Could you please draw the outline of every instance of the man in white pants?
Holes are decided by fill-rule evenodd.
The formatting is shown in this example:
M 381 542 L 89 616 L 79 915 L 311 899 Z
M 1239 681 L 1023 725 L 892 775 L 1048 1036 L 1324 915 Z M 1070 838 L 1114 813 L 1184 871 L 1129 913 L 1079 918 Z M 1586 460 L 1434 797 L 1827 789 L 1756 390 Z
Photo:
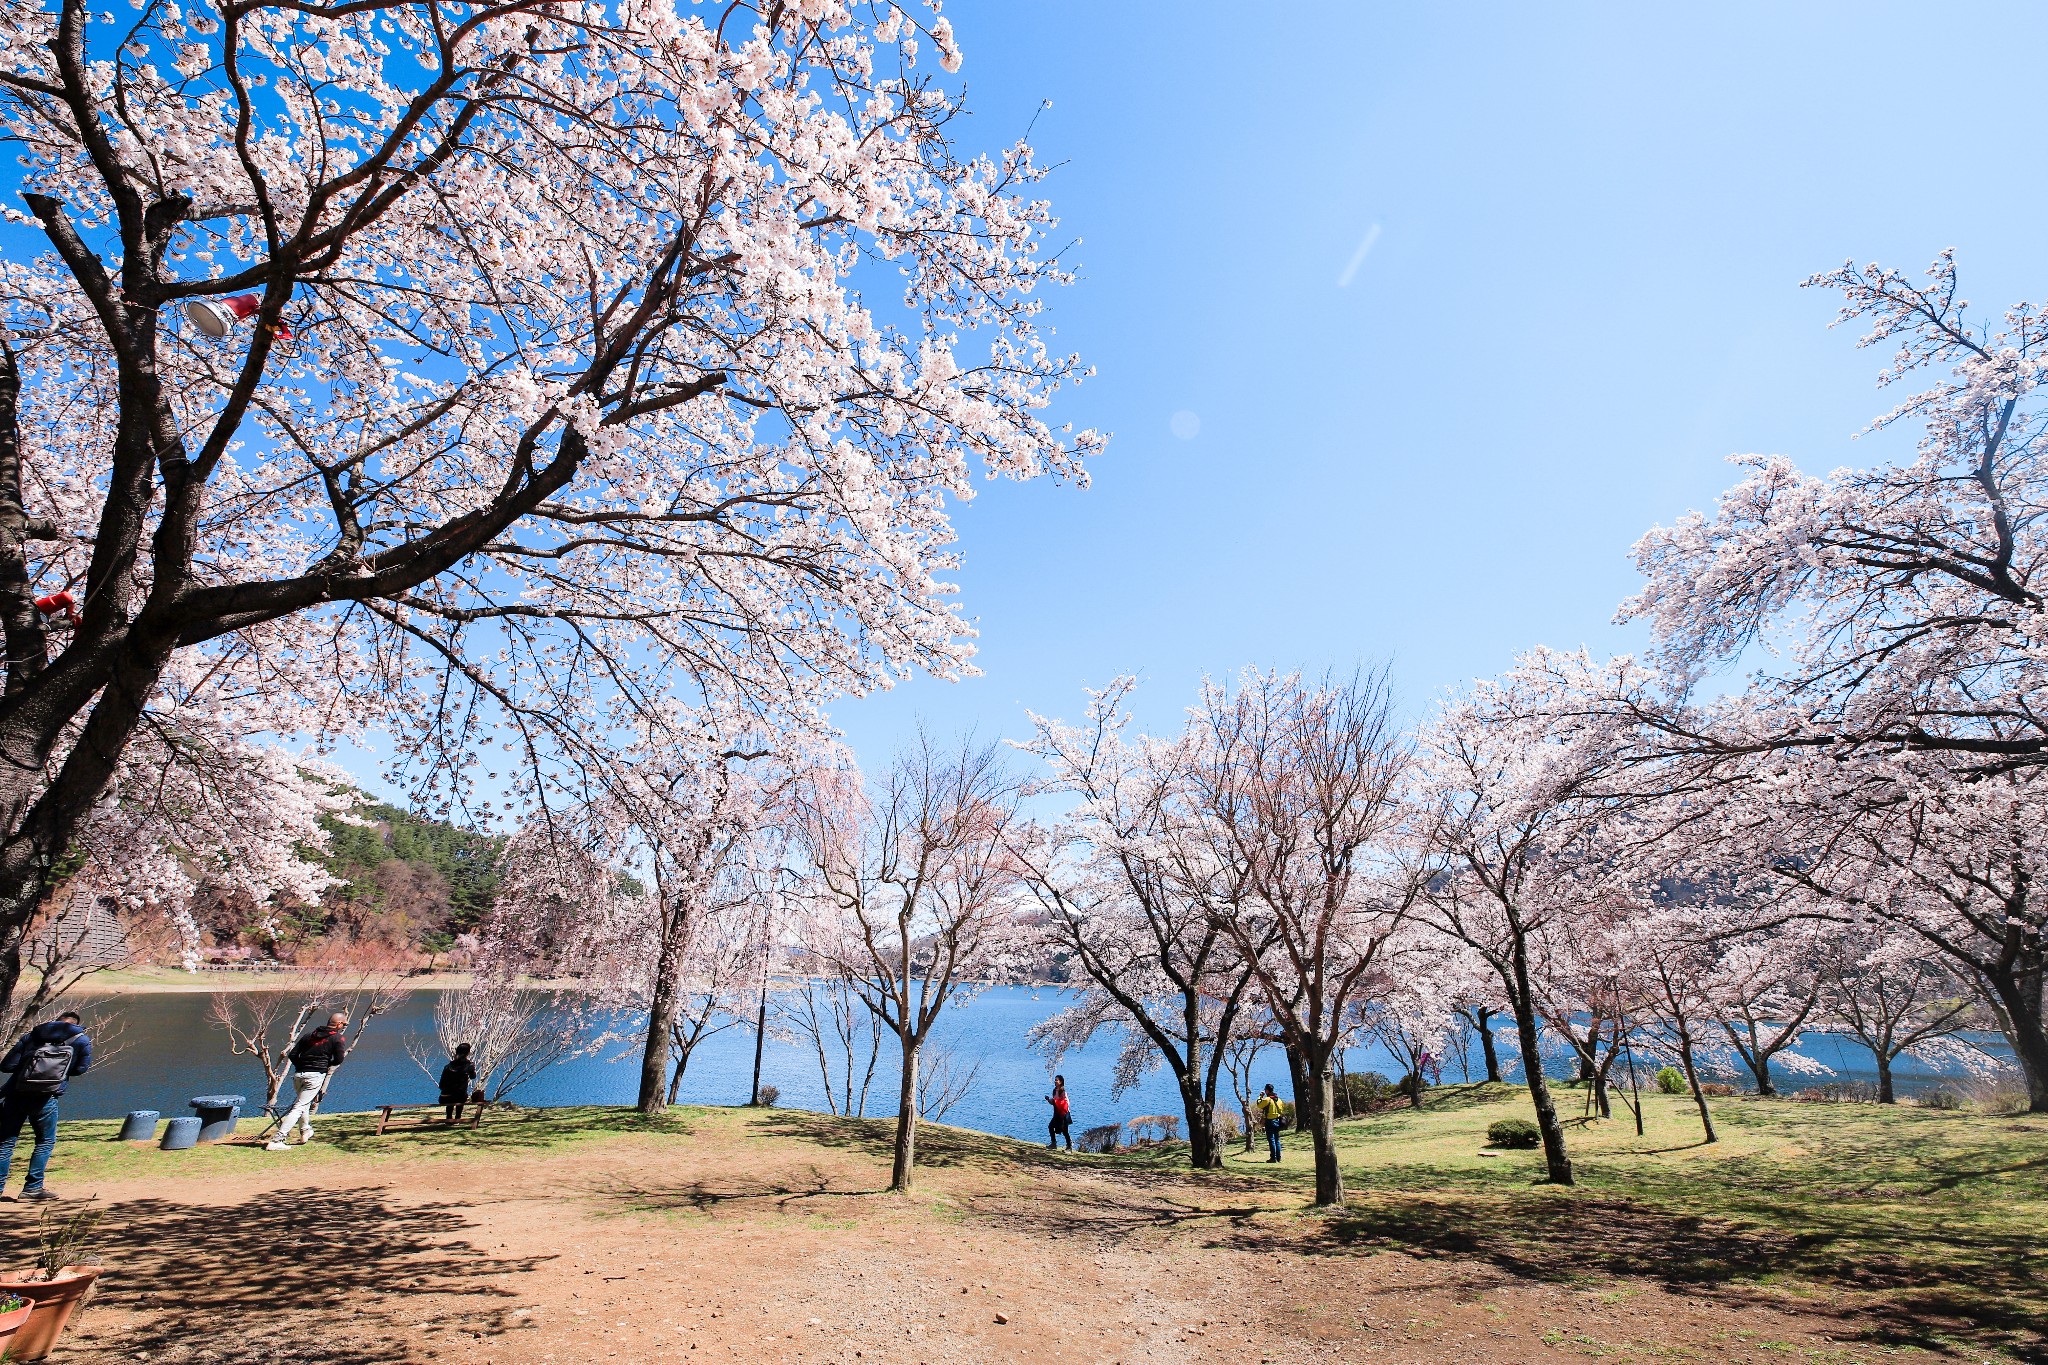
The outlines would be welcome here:
M 309 1033 L 295 1045 L 287 1059 L 294 1068 L 295 1095 L 293 1105 L 284 1118 L 277 1133 L 265 1146 L 268 1151 L 290 1150 L 289 1138 L 295 1123 L 303 1126 L 303 1141 L 309 1142 L 313 1139 L 312 1111 L 328 1085 L 334 1069 L 345 1060 L 345 1040 L 349 1019 L 346 1013 L 337 1012 L 331 1015 L 327 1023 Z

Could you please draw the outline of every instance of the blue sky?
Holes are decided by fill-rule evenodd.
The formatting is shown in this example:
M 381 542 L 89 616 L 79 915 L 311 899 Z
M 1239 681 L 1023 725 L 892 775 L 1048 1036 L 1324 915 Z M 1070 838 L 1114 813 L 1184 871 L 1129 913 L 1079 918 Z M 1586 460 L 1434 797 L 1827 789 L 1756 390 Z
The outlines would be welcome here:
M 1849 257 L 1921 270 L 1942 247 L 1957 248 L 1967 296 L 1992 308 L 2045 295 L 2030 56 L 2045 49 L 2048 10 L 2011 6 L 1304 6 L 958 0 L 947 8 L 966 47 L 970 145 L 992 147 L 1020 132 L 1046 98 L 1033 140 L 1060 169 L 1048 189 L 1079 246 L 1083 280 L 1053 303 L 1060 341 L 1095 362 L 1100 376 L 1063 400 L 1060 415 L 1116 433 L 1089 489 L 994 484 L 961 516 L 964 602 L 981 629 L 980 678 L 954 685 L 923 680 L 834 711 L 866 763 L 880 763 L 922 714 L 938 729 L 1022 735 L 1026 709 L 1076 716 L 1083 688 L 1129 669 L 1148 680 L 1141 719 L 1171 726 L 1201 677 L 1254 663 L 1315 668 L 1391 658 L 1402 697 L 1418 712 L 1445 688 L 1500 669 L 1529 644 L 1634 649 L 1642 636 L 1608 622 L 1635 582 L 1627 547 L 1649 525 L 1712 503 L 1735 451 L 1786 452 L 1812 470 L 1875 461 L 1902 449 L 1902 437 L 1854 438 L 1890 401 L 1873 387 L 1881 357 L 1833 329 L 1834 299 L 1798 282 Z M 1346 288 L 1338 283 L 1375 225 L 1379 231 Z M 1176 437 L 1174 414 L 1195 414 L 1199 434 Z

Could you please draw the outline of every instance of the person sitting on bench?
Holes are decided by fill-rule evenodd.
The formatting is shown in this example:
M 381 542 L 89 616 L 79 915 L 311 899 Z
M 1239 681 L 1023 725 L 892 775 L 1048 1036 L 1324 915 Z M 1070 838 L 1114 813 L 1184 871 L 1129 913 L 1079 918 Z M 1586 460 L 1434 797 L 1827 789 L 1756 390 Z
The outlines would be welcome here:
M 465 1106 L 469 1101 L 477 1079 L 476 1065 L 471 1058 L 471 1045 L 463 1042 L 455 1048 L 453 1056 L 439 1077 L 439 1102 L 444 1106 L 445 1120 L 451 1126 L 461 1120 Z M 481 1090 L 476 1090 L 477 1097 L 481 1098 Z

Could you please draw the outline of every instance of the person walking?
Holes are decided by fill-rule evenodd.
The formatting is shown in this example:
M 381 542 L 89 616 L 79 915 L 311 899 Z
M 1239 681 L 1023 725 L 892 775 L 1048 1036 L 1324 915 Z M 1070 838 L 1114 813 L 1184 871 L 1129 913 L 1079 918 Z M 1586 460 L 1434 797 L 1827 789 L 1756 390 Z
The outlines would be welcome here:
M 350 1020 L 346 1013 L 335 1012 L 325 1024 L 306 1034 L 287 1056 L 293 1068 L 296 1091 L 293 1104 L 283 1120 L 277 1133 L 266 1145 L 266 1151 L 290 1150 L 289 1136 L 295 1124 L 303 1124 L 303 1142 L 310 1142 L 314 1136 L 312 1120 L 313 1109 L 329 1084 L 333 1072 L 346 1058 L 346 1030 Z
M 21 1127 L 26 1123 L 32 1130 L 34 1142 L 21 1197 L 31 1201 L 48 1201 L 58 1197 L 43 1184 L 58 1133 L 59 1098 L 65 1091 L 70 1078 L 87 1073 L 93 1060 L 91 1042 L 76 1011 L 64 1011 L 56 1019 L 34 1027 L 0 1059 L 0 1069 L 12 1073 L 0 1091 L 0 1191 L 4 1190 Z M 12 1200 L 3 1191 L 0 1200 Z
M 1282 1160 L 1281 1133 L 1285 1116 L 1285 1107 L 1271 1083 L 1267 1083 L 1253 1107 L 1255 1113 L 1262 1122 L 1269 1149 L 1268 1164 L 1278 1163 Z
M 1049 1127 L 1048 1149 L 1055 1149 L 1061 1139 L 1065 1139 L 1067 1151 L 1073 1150 L 1071 1135 L 1072 1119 L 1070 1102 L 1067 1094 L 1063 1075 L 1055 1075 L 1052 1094 L 1046 1098 L 1052 1109 Z
M 477 1068 L 471 1056 L 472 1048 L 468 1043 L 457 1044 L 450 1062 L 444 1067 L 439 1079 L 439 1099 L 444 1108 L 446 1122 L 451 1125 L 460 1121 L 477 1079 Z

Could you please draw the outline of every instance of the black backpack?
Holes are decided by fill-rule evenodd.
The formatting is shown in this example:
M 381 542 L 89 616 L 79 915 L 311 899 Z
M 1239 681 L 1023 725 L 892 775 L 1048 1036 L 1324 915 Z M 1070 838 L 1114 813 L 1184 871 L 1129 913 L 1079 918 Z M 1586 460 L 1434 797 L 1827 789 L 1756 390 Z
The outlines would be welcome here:
M 18 1093 L 50 1095 L 62 1088 L 75 1061 L 75 1052 L 69 1040 L 42 1044 L 31 1052 L 14 1078 L 11 1088 Z

